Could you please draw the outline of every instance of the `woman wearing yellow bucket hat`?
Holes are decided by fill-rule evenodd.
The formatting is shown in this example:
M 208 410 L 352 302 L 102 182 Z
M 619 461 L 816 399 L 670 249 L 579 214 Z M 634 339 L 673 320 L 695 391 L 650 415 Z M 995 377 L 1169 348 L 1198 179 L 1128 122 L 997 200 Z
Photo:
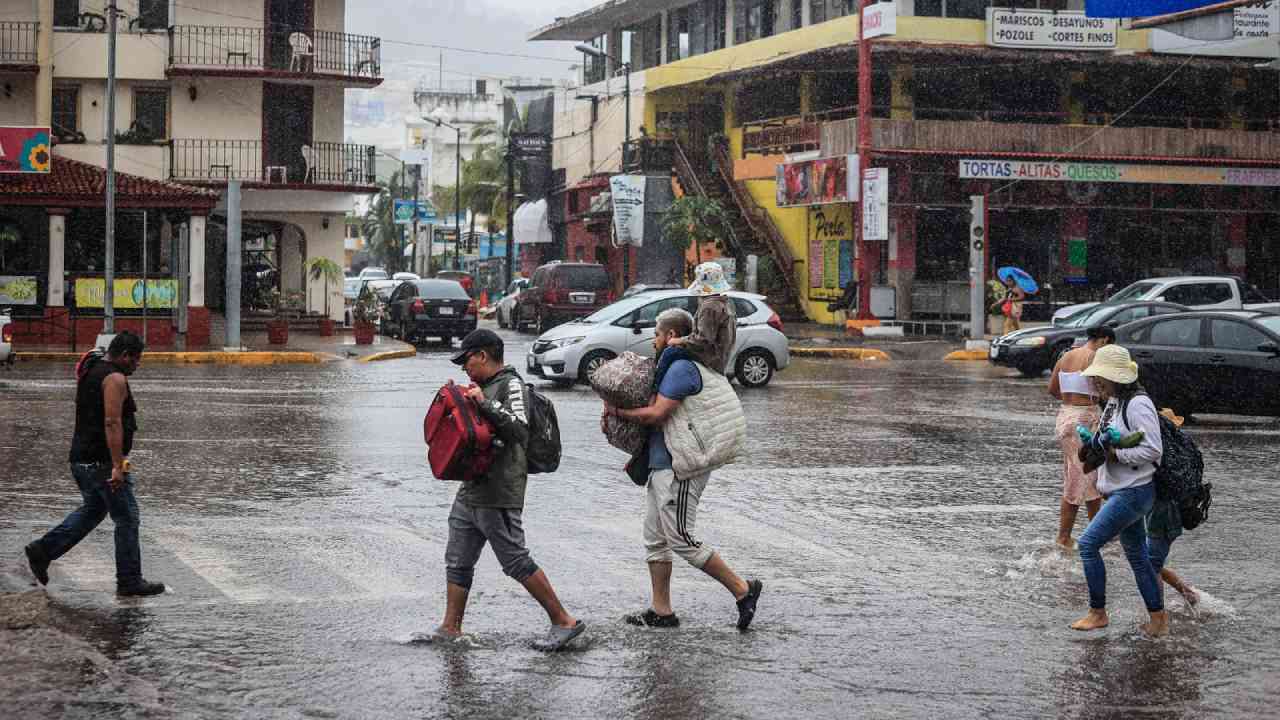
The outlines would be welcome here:
M 1097 488 L 1107 501 L 1077 542 L 1089 588 L 1090 609 L 1086 616 L 1072 624 L 1072 628 L 1085 631 L 1104 628 L 1110 623 L 1106 608 L 1106 566 L 1099 551 L 1108 541 L 1119 538 L 1150 616 L 1150 622 L 1143 625 L 1143 630 L 1152 636 L 1168 634 L 1168 622 L 1158 578 L 1150 560 L 1144 520 L 1155 502 L 1154 472 L 1163 454 L 1160 425 L 1156 408 L 1138 384 L 1138 367 L 1124 347 L 1109 345 L 1099 349 L 1083 374 L 1090 379 L 1096 395 L 1105 402 L 1099 429 L 1114 428 L 1124 437 L 1140 431 L 1143 435 L 1139 445 L 1128 449 L 1108 448 L 1106 462 L 1098 468 Z

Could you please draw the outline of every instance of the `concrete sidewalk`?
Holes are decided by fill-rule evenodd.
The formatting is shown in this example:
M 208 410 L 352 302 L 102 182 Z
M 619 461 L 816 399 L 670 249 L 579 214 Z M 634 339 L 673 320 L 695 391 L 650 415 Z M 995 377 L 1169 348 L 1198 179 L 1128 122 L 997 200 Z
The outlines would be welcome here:
M 145 361 L 149 363 L 262 365 L 291 364 L 313 364 L 343 360 L 367 362 L 416 356 L 416 350 L 412 345 L 377 334 L 372 345 L 355 345 L 353 333 L 339 329 L 333 336 L 323 337 L 318 334 L 291 332 L 287 345 L 273 345 L 268 342 L 266 333 L 243 333 L 240 351 L 217 348 L 194 350 L 159 350 L 146 352 Z M 15 355 L 18 362 L 29 361 L 74 362 L 89 348 L 70 349 L 65 346 L 24 346 L 15 348 Z

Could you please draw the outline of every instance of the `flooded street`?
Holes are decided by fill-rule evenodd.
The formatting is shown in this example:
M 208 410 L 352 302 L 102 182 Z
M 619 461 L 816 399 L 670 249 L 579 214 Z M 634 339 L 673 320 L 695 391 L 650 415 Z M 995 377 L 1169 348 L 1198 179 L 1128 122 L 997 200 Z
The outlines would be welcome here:
M 590 626 L 575 650 L 548 656 L 528 647 L 545 630 L 545 615 L 485 550 L 465 625 L 475 642 L 447 649 L 413 641 L 436 626 L 443 612 L 445 523 L 456 485 L 432 479 L 423 459 L 422 420 L 433 392 L 446 378 L 464 379 L 439 348 L 427 347 L 413 360 L 284 368 L 144 366 L 133 380 L 141 424 L 134 453 L 145 575 L 170 585 L 169 594 L 142 601 L 116 599 L 110 520 L 52 568 L 49 588 L 58 627 L 93 644 L 118 670 L 84 673 L 66 686 L 35 688 L 0 679 L 0 707 L 6 717 L 550 718 L 961 717 L 1274 717 L 1280 693 L 1280 471 L 1276 463 L 1280 425 L 1271 419 L 1206 417 L 1191 428 L 1216 491 L 1209 523 L 1176 542 L 1170 564 L 1206 594 L 1198 614 L 1171 596 L 1172 635 L 1153 642 L 1136 631 L 1146 614 L 1119 547 L 1107 547 L 1112 625 L 1087 635 L 1067 628 L 1088 606 L 1079 560 L 1052 549 L 1061 487 L 1051 401 L 1042 386 L 979 363 L 798 361 L 764 390 L 740 392 L 749 421 L 748 459 L 713 475 L 699 513 L 697 535 L 745 575 L 766 583 L 754 626 L 739 634 L 732 600 L 714 581 L 677 562 L 672 597 L 683 624 L 676 630 L 641 630 L 623 624 L 622 614 L 648 607 L 648 581 L 640 529 L 644 496 L 621 471 L 625 458 L 598 431 L 600 403 L 586 387 L 545 389 L 557 406 L 566 453 L 558 474 L 531 477 L 524 522 L 530 548 L 570 610 Z M 69 365 L 25 364 L 0 375 L 0 548 L 13 566 L 24 544 L 58 522 L 79 501 L 66 464 L 75 389 Z M 521 369 L 530 337 L 505 334 L 509 362 Z M 16 648 L 0 649 L 0 668 L 16 661 Z

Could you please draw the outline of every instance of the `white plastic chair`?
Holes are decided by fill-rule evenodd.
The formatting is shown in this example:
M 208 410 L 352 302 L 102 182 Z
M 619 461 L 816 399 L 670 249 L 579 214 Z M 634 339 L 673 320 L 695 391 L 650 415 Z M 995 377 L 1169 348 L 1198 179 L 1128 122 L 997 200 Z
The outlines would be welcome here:
M 302 145 L 300 151 L 303 157 L 305 165 L 304 183 L 312 183 L 316 157 L 314 148 L 309 145 Z
M 310 58 L 314 69 L 314 54 L 312 41 L 305 33 L 299 32 L 293 32 L 287 37 L 292 51 L 291 60 L 290 71 L 295 72 L 301 72 L 305 69 L 304 58 Z

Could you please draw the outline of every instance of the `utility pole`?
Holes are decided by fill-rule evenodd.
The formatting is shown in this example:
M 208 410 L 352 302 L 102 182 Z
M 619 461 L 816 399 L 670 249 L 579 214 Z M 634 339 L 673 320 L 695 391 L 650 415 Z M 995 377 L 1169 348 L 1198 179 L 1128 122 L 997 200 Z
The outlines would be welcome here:
M 515 172 L 515 154 L 514 139 L 508 132 L 508 142 L 506 162 L 507 166 L 507 200 L 506 229 L 507 233 L 506 244 L 506 280 L 504 287 L 509 286 L 514 278 L 514 259 L 515 243 L 514 220 Z
M 104 334 L 111 335 L 115 334 L 114 321 L 114 294 L 115 218 L 115 122 L 116 49 L 117 27 L 117 8 L 113 2 L 106 10 L 108 17 L 108 47 L 107 100 L 105 230 L 104 239 L 105 252 L 104 275 Z
M 865 10 L 876 0 L 860 0 L 859 6 L 858 73 L 858 96 L 857 113 L 858 119 L 857 142 L 858 156 L 856 186 L 859 190 L 859 208 L 858 219 L 854 224 L 856 246 L 858 251 L 858 258 L 856 262 L 858 290 L 858 320 L 870 320 L 872 316 L 870 305 L 872 276 L 869 247 L 863 232 L 862 214 L 868 199 L 861 192 L 865 170 L 870 166 L 871 144 L 871 112 L 872 96 L 871 47 L 862 20 Z
M 419 234 L 419 214 L 418 207 L 420 191 L 421 165 L 419 164 L 415 166 L 415 180 L 412 231 L 412 236 L 416 255 L 418 250 L 417 245 L 420 241 Z M 429 260 L 425 273 L 427 277 L 431 277 L 430 266 Z M 402 249 L 400 261 L 403 261 L 403 251 Z

